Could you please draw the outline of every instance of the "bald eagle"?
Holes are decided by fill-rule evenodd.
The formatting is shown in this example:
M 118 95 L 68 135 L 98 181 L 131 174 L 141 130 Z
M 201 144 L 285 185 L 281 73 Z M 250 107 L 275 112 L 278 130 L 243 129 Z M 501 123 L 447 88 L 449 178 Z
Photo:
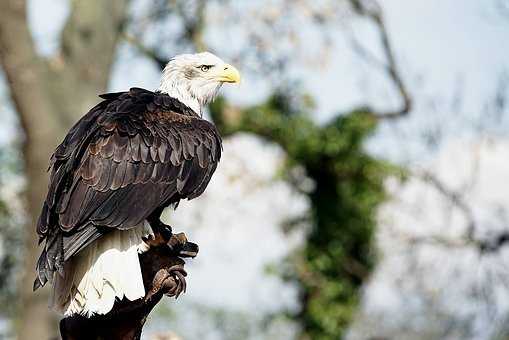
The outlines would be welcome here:
M 239 82 L 240 76 L 236 69 L 211 53 L 204 53 L 179 55 L 170 60 L 164 70 L 159 89 L 154 92 L 139 88 L 132 88 L 128 91 L 99 95 L 103 99 L 75 124 L 51 157 L 49 188 L 37 226 L 38 239 L 44 246 L 37 264 L 37 277 L 34 283 L 34 290 L 49 282 L 53 283 L 52 306 L 67 315 L 78 314 L 88 315 L 105 314 L 112 308 L 115 298 L 134 300 L 145 296 L 138 254 L 148 248 L 141 238 L 148 233 L 171 233 L 171 228 L 160 221 L 160 216 L 166 207 L 176 205 L 183 199 L 192 199 L 202 194 L 216 169 L 221 156 L 221 137 L 213 124 L 202 118 L 203 109 L 216 95 L 222 84 Z

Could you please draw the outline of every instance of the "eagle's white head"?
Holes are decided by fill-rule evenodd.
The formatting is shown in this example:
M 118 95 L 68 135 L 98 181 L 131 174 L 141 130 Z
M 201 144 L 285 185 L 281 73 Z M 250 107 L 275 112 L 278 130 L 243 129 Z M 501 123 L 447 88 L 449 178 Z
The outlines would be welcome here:
M 226 63 L 210 52 L 205 52 L 201 53 L 177 55 L 168 62 L 163 72 L 159 90 L 179 100 L 201 115 L 203 106 L 212 101 L 223 83 L 238 83 L 240 80 L 240 74 L 236 68 Z

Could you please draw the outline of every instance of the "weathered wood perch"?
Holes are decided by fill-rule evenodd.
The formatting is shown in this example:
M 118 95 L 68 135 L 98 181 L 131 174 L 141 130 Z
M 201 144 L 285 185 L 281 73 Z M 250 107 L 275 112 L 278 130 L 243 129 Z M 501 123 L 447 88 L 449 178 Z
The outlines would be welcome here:
M 79 315 L 63 318 L 60 323 L 60 333 L 63 340 L 136 340 L 141 338 L 142 330 L 148 315 L 161 299 L 165 295 L 176 298 L 186 290 L 186 286 L 184 264 L 182 257 L 189 257 L 189 251 L 195 256 L 198 251 L 198 246 L 192 242 L 188 242 L 183 233 L 172 236 L 168 243 L 156 241 L 147 252 L 139 255 L 146 294 L 144 298 L 133 301 L 126 300 L 116 301 L 112 309 L 108 314 L 89 318 Z

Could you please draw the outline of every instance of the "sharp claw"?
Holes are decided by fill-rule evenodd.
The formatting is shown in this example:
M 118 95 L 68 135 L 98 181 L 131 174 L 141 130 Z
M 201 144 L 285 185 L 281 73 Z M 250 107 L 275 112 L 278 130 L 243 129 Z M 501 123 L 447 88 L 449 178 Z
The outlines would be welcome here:
M 184 244 L 182 244 L 178 252 L 179 256 L 184 257 L 192 257 L 192 258 L 196 257 L 199 251 L 199 249 L 198 245 L 192 242 L 187 242 Z
M 177 299 L 183 292 L 183 283 L 179 278 L 179 289 L 177 294 L 176 297 Z
M 182 291 L 181 283 L 177 278 L 176 282 L 177 280 L 177 285 L 178 289 L 176 289 L 175 298 L 176 300 L 181 295 Z
M 160 227 L 158 231 L 155 235 L 144 236 L 143 241 L 147 242 L 151 247 L 153 243 L 156 247 L 166 247 L 172 256 L 183 257 L 195 257 L 197 254 L 199 249 L 197 244 L 188 241 L 184 233 L 171 234 L 171 228 Z M 187 291 L 187 284 L 186 279 L 187 273 L 182 266 L 183 262 L 181 258 L 180 263 L 160 270 L 164 272 L 164 276 L 158 274 L 154 277 L 152 290 L 147 294 L 147 298 L 150 298 L 155 293 L 160 292 L 169 297 L 175 297 L 176 300 L 179 296 Z M 168 232 L 171 237 L 169 240 L 164 240 L 168 236 Z
M 176 292 L 177 285 L 175 285 L 165 294 L 170 297 L 175 295 L 175 290 Z
M 199 251 L 199 248 L 197 244 L 188 241 L 184 233 L 172 234 L 170 227 L 159 227 L 156 237 L 148 238 L 145 237 L 143 241 L 148 240 L 147 244 L 156 246 L 163 245 L 168 247 L 171 252 L 175 255 L 179 257 L 189 257 L 193 258 L 196 257 Z
M 178 264 L 176 265 L 174 265 L 166 269 L 166 271 L 170 273 L 170 275 L 174 273 L 172 272 L 185 272 L 185 271 L 182 266 L 183 265 Z M 187 273 L 186 274 L 187 276 Z
M 187 286 L 185 278 L 183 274 L 179 272 L 177 272 L 175 273 L 177 277 L 181 283 L 182 292 L 185 292 L 186 290 L 186 286 Z
M 162 286 L 168 286 L 172 287 L 165 293 L 166 296 L 178 298 L 181 294 L 185 292 L 187 288 L 187 284 L 185 278 L 187 276 L 187 272 L 183 269 L 182 265 L 174 265 L 164 271 L 169 275 L 165 279 Z M 173 282 L 170 284 L 169 280 L 170 280 L 171 278 Z

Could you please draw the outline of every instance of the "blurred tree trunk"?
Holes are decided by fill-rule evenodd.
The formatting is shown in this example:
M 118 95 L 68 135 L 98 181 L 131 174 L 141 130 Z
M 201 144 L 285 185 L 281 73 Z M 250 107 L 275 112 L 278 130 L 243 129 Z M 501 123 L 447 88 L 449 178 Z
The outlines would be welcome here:
M 61 35 L 61 48 L 58 54 L 47 59 L 38 55 L 28 27 L 26 0 L 1 0 L 0 5 L 0 62 L 7 79 L 11 98 L 19 117 L 25 137 L 23 148 L 23 156 L 26 179 L 26 206 L 28 215 L 26 227 L 24 269 L 20 276 L 20 310 L 18 324 L 18 339 L 48 339 L 56 335 L 57 325 L 47 306 L 49 288 L 42 289 L 32 294 L 32 284 L 35 277 L 35 265 L 39 252 L 35 230 L 35 225 L 47 187 L 47 177 L 46 172 L 49 156 L 71 124 L 97 102 L 97 93 L 106 89 L 107 84 L 119 36 L 124 22 L 127 4 L 127 0 L 107 1 L 98 0 L 76 1 L 71 2 L 71 13 Z

